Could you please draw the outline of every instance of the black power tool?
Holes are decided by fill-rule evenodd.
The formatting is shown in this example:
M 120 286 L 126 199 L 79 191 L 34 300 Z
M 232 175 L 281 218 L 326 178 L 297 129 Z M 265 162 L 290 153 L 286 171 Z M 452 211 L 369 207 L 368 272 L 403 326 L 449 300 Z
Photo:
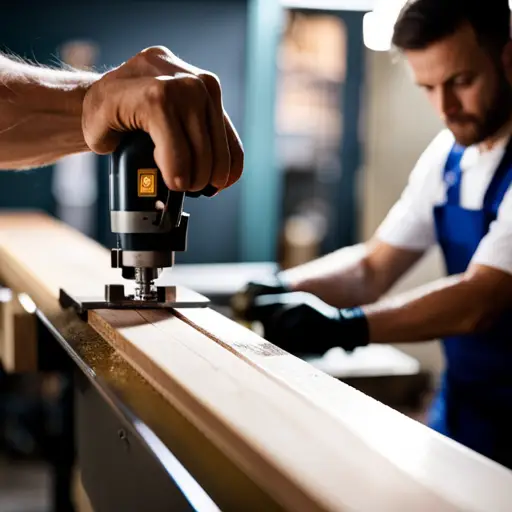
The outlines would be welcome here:
M 154 144 L 150 136 L 144 132 L 133 132 L 126 135 L 110 159 L 109 179 L 111 231 L 117 235 L 117 247 L 111 250 L 111 267 L 121 269 L 122 277 L 134 282 L 133 293 L 126 293 L 124 284 L 106 284 L 104 298 L 73 297 L 61 289 L 61 305 L 66 306 L 73 305 L 79 310 L 106 308 L 179 308 L 208 306 L 209 299 L 189 289 L 179 286 L 155 286 L 154 282 L 160 275 L 163 269 L 174 266 L 175 252 L 186 251 L 189 214 L 183 211 L 185 197 L 213 196 L 217 191 L 211 186 L 198 193 L 187 193 L 168 190 L 154 159 Z

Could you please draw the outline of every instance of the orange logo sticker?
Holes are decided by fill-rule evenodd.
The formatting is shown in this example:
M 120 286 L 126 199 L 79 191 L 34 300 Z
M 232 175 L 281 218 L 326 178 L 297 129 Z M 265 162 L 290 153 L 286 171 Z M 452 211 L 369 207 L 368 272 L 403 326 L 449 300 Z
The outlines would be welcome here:
M 138 169 L 138 197 L 156 197 L 157 193 L 157 169 Z

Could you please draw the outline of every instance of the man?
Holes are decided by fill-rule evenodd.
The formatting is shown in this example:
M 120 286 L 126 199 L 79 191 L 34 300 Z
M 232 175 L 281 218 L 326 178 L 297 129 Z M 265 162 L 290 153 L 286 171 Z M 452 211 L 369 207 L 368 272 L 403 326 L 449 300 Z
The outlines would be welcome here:
M 223 108 L 220 83 L 215 75 L 187 64 L 163 47 L 151 47 L 139 53 L 120 66 L 102 75 L 88 72 L 56 70 L 34 66 L 0 55 L 0 169 L 23 169 L 50 164 L 66 155 L 89 151 L 104 154 L 113 152 L 125 131 L 142 130 L 149 133 L 155 144 L 155 159 L 169 188 L 173 190 L 195 192 L 203 190 L 208 185 L 220 191 L 237 182 L 243 170 L 243 150 L 238 136 Z
M 512 469 L 512 272 L 512 112 L 510 16 L 507 0 L 493 0 L 485 3 L 466 0 L 419 0 L 406 3 L 394 28 L 393 45 L 404 55 L 414 78 L 447 125 L 420 157 L 402 196 L 369 242 L 356 247 L 346 248 L 302 266 L 278 273 L 272 283 L 251 283 L 234 299 L 234 307 L 248 319 L 261 321 L 266 339 L 295 354 L 322 354 L 331 347 L 340 346 L 349 351 L 369 343 L 394 343 L 443 339 L 447 367 L 428 422 L 436 430 Z M 448 277 L 392 298 L 382 297 L 436 242 L 442 248 Z

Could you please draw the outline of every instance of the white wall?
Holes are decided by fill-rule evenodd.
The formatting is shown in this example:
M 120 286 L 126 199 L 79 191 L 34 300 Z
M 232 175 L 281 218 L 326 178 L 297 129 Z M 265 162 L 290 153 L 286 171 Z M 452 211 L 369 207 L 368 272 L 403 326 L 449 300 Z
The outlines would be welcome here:
M 363 139 L 365 143 L 365 160 L 362 172 L 361 192 L 363 196 L 362 229 L 361 237 L 366 239 L 372 234 L 403 190 L 410 172 L 420 154 L 442 126 L 422 91 L 415 86 L 410 76 L 406 63 L 387 53 L 380 53 L 367 50 L 367 84 L 365 94 Z M 438 250 L 430 254 L 404 279 L 398 284 L 393 293 L 436 279 L 442 275 L 442 268 Z M 419 359 L 423 367 L 438 374 L 442 367 L 443 362 L 439 343 L 427 343 L 400 345 L 399 348 Z

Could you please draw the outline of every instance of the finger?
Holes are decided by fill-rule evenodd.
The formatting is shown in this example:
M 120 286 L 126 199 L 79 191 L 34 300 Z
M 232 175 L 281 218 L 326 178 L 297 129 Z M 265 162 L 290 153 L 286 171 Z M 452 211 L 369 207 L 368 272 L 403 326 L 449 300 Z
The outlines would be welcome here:
M 212 172 L 212 150 L 209 132 L 208 131 L 208 123 L 206 118 L 204 109 L 189 110 L 186 121 L 184 122 L 186 134 L 190 142 L 191 154 L 191 168 L 193 172 L 188 189 L 188 191 L 198 192 L 202 190 L 210 183 Z
M 231 121 L 228 115 L 224 113 L 226 132 L 230 155 L 230 167 L 229 176 L 225 186 L 226 189 L 236 183 L 240 178 L 243 172 L 244 166 L 244 152 L 242 142 Z
M 154 155 L 155 161 L 161 171 L 164 181 L 169 189 L 175 191 L 187 191 L 190 185 L 192 171 L 191 160 L 191 153 L 188 140 L 182 128 L 177 116 L 172 107 L 168 107 L 166 110 L 155 108 L 151 116 L 151 123 L 147 131 L 148 131 L 155 145 Z
M 224 113 L 222 105 L 222 96 L 220 84 L 217 78 L 213 75 L 207 73 L 200 76 L 209 94 L 208 114 L 209 122 L 209 129 L 212 147 L 213 158 L 212 173 L 210 183 L 220 191 L 224 188 L 229 178 L 230 172 L 231 159 L 229 146 L 224 118 Z
M 231 159 L 229 146 L 223 117 L 221 112 L 210 103 L 209 114 L 209 121 L 210 134 L 212 145 L 213 161 L 211 178 L 210 182 L 216 189 L 220 190 L 224 189 L 229 178 L 230 172 L 230 165 Z

